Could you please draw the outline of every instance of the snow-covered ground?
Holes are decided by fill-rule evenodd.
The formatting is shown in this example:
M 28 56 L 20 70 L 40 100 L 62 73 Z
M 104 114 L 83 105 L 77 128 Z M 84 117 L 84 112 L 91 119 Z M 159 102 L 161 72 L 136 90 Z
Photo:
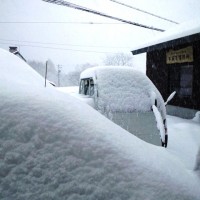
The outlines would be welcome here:
M 113 123 L 89 106 L 73 97 L 59 92 L 49 85 L 44 89 L 44 80 L 24 62 L 15 56 L 0 49 L 0 199 L 5 200 L 31 200 L 60 199 L 77 200 L 81 199 L 94 200 L 104 200 L 145 199 L 196 200 L 200 200 L 200 182 L 199 171 L 192 170 L 192 164 L 187 166 L 187 159 L 194 163 L 196 153 L 199 144 L 195 140 L 200 128 L 198 122 L 186 121 L 179 118 L 169 117 L 169 148 L 158 147 L 144 142 Z M 187 155 L 181 157 L 181 153 Z
M 170 140 L 168 146 L 168 151 L 179 158 L 182 163 L 190 170 L 194 170 L 196 162 L 196 158 L 200 144 L 200 122 L 197 122 L 192 120 L 188 120 L 173 116 L 168 116 L 167 118 L 168 122 L 168 128 Z

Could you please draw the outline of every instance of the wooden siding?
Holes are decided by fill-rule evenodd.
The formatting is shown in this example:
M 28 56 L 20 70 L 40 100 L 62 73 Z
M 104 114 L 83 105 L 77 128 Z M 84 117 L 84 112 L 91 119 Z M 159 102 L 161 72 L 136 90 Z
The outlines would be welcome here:
M 185 45 L 179 45 L 172 48 L 165 49 L 152 51 L 151 52 L 147 52 L 147 69 L 146 73 L 147 75 L 152 81 L 156 86 L 162 95 L 165 101 L 172 91 L 170 91 L 169 86 L 169 71 L 170 67 L 181 65 L 179 64 L 166 64 L 166 52 L 170 49 L 177 50 L 183 48 L 184 48 L 190 45 L 193 47 L 194 61 L 194 62 L 187 64 L 193 64 L 193 81 L 192 96 L 188 97 L 181 97 L 181 98 L 176 95 L 172 101 L 169 104 L 182 107 L 200 110 L 200 41 L 195 41 L 195 42 Z

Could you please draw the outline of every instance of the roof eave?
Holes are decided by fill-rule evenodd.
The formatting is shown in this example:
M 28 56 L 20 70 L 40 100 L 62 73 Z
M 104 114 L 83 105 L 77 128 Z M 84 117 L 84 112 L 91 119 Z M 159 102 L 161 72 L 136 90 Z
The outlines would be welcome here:
M 200 40 L 200 33 L 197 33 L 195 34 L 183 37 L 168 41 L 160 43 L 153 45 L 148 46 L 131 51 L 133 55 L 136 55 L 141 53 L 150 52 L 155 50 L 159 50 L 169 48 L 171 47 L 172 48 L 175 46 L 189 43 Z

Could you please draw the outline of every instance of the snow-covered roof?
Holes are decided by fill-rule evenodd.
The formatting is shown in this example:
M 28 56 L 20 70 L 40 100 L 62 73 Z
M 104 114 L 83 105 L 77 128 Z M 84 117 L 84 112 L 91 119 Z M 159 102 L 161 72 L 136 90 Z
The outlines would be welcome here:
M 0 186 L 0 196 L 2 200 L 11 199 L 21 200 L 50 199 L 67 199 L 71 200 L 88 199 L 102 199 L 106 200 L 125 199 L 171 199 L 169 200 L 187 199 L 198 200 L 200 195 L 198 176 L 193 172 L 187 170 L 177 157 L 170 152 L 163 148 L 154 146 L 144 142 L 113 123 L 100 114 L 89 106 L 81 102 L 70 96 L 57 91 L 54 87 L 44 87 L 42 78 L 38 74 L 19 58 L 14 55 L 0 49 Z
M 194 20 L 182 23 L 178 25 L 176 25 L 172 28 L 160 34 L 151 40 L 134 48 L 132 51 L 133 55 L 135 55 L 141 53 L 148 52 L 156 49 L 160 49 L 169 47 L 190 42 L 191 41 L 200 40 L 200 20 L 198 19 L 196 20 Z
M 1 67 L 0 65 L 1 75 L 1 80 L 4 79 L 7 81 L 14 82 L 18 84 L 22 84 L 26 85 L 28 84 L 32 84 L 40 86 L 44 86 L 45 82 L 44 78 L 40 75 L 34 70 L 25 62 L 20 58 L 14 54 L 12 53 L 8 53 L 7 51 L 0 49 L 0 59 Z M 31 73 L 31 77 L 30 75 Z

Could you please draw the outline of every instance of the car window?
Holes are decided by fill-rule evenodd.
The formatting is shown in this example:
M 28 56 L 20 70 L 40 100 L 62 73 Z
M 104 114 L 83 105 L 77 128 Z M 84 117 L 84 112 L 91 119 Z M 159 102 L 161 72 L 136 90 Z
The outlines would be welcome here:
M 82 94 L 92 96 L 94 95 L 94 80 L 92 78 L 88 78 L 86 79 L 82 79 L 80 83 L 80 89 L 79 93 Z

